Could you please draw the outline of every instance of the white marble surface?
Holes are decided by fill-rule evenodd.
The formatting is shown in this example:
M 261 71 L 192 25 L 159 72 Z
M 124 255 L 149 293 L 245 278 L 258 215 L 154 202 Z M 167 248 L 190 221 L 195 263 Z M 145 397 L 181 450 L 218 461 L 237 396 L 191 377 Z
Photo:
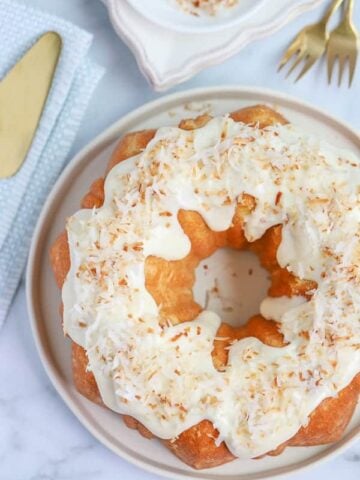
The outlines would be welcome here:
M 156 476 L 143 472 L 117 457 L 96 441 L 80 424 L 64 404 L 51 385 L 40 363 L 31 334 L 27 315 L 23 283 L 19 289 L 5 325 L 0 334 L 0 480 L 47 479 L 61 480 L 70 479 L 126 479 L 134 478 L 145 480 L 155 479 Z M 26 3 L 64 17 L 91 31 L 94 35 L 93 58 L 106 67 L 107 72 L 90 106 L 72 151 L 73 155 L 94 136 L 125 113 L 149 100 L 160 96 L 152 91 L 140 73 L 130 52 L 112 31 L 104 6 L 97 0 L 27 0 Z M 318 9 L 303 16 L 269 39 L 253 44 L 225 64 L 210 68 L 176 89 L 181 90 L 195 86 L 227 84 L 264 86 L 287 92 L 322 107 L 359 128 L 360 70 L 351 90 L 327 86 L 324 65 L 319 65 L 302 81 L 295 85 L 276 74 L 275 65 L 283 49 L 291 37 L 303 24 L 308 23 L 319 16 Z M 360 479 L 360 441 L 337 458 L 295 477 L 302 480 L 314 480 L 319 478 L 356 480 Z M 356 18 L 360 26 L 360 7 Z

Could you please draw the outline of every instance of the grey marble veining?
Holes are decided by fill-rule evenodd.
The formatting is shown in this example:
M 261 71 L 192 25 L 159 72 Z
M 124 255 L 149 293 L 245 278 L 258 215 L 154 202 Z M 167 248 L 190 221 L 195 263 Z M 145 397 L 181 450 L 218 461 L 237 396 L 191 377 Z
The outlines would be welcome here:
M 142 471 L 121 459 L 101 445 L 87 432 L 68 409 L 52 387 L 39 360 L 32 337 L 26 311 L 24 283 L 19 289 L 5 325 L 0 334 L 0 480 L 59 480 L 76 479 L 80 480 L 131 479 L 151 480 L 158 477 Z M 61 16 L 94 33 L 94 42 L 91 53 L 94 59 L 106 67 L 107 72 L 94 97 L 72 150 L 73 155 L 97 134 L 127 112 L 160 95 L 152 91 L 139 71 L 131 53 L 112 31 L 105 7 L 97 0 L 27 0 L 26 3 Z M 360 127 L 359 103 L 360 89 L 360 71 L 356 77 L 352 90 L 327 85 L 324 65 L 318 65 L 299 84 L 293 84 L 277 74 L 275 66 L 283 50 L 293 35 L 301 26 L 314 20 L 319 14 L 319 9 L 303 16 L 270 38 L 251 45 L 226 63 L 211 68 L 171 91 L 176 91 L 198 86 L 230 84 L 263 86 L 289 93 L 323 108 L 350 123 L 356 128 Z M 360 441 L 335 459 L 294 477 L 300 480 L 337 479 L 356 480 L 360 479 Z M 360 26 L 360 8 L 357 9 L 357 21 Z

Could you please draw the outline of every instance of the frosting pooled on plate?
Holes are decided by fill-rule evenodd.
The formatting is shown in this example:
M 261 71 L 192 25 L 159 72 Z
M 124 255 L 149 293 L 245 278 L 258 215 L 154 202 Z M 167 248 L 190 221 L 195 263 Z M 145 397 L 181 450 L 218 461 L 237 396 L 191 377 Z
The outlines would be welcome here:
M 67 230 L 70 249 L 71 267 L 62 291 L 64 306 L 64 329 L 74 341 L 86 349 L 90 366 L 105 404 L 115 411 L 133 416 L 160 438 L 172 438 L 204 419 L 210 420 L 219 431 L 217 442 L 225 441 L 232 454 L 242 458 L 259 456 L 273 449 L 293 436 L 308 420 L 310 414 L 325 398 L 333 396 L 349 384 L 360 368 L 360 161 L 349 151 L 339 150 L 291 125 L 278 125 L 262 129 L 235 122 L 227 116 L 213 118 L 205 127 L 190 132 L 174 127 L 160 128 L 141 154 L 115 166 L 108 174 L 105 184 L 105 200 L 102 208 L 80 211 L 68 219 Z M 268 347 L 255 338 L 240 339 L 230 347 L 228 365 L 220 372 L 214 368 L 211 355 L 214 339 L 221 320 L 217 314 L 204 310 L 194 321 L 160 327 L 160 308 L 146 289 L 144 268 L 146 257 L 153 255 L 169 260 L 181 259 L 189 253 L 191 246 L 176 217 L 180 209 L 198 211 L 212 230 L 223 231 L 230 227 L 238 200 L 246 193 L 256 200 L 255 208 L 244 218 L 244 231 L 249 242 L 258 239 L 272 226 L 282 224 L 282 240 L 277 253 L 278 263 L 300 278 L 316 281 L 318 287 L 309 293 L 309 298 L 266 298 L 259 307 L 263 316 L 277 321 L 287 345 L 281 348 Z

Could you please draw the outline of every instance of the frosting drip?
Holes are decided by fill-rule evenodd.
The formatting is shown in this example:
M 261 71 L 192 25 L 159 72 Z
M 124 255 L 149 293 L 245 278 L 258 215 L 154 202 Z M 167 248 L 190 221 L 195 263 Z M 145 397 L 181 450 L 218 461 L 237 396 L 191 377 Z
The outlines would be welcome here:
M 90 368 L 94 374 L 105 404 L 115 411 L 135 417 L 158 437 L 171 438 L 204 419 L 210 420 L 219 431 L 217 442 L 225 441 L 232 453 L 241 458 L 249 458 L 264 454 L 290 438 L 307 422 L 310 414 L 325 398 L 335 395 L 350 382 L 360 369 L 360 160 L 348 151 L 338 150 L 291 125 L 270 127 L 264 130 L 238 123 L 225 116 L 215 118 L 202 128 L 192 131 L 175 128 L 160 128 L 143 153 L 114 167 L 106 178 L 104 205 L 98 209 L 79 211 L 68 220 L 67 229 L 70 248 L 71 267 L 63 288 L 64 328 L 71 338 L 87 350 Z M 244 338 L 230 346 L 228 364 L 221 373 L 214 368 L 211 355 L 214 339 L 221 320 L 214 312 L 203 311 L 195 321 L 163 327 L 159 326 L 159 308 L 145 287 L 144 263 L 147 256 L 154 255 L 170 260 L 181 259 L 189 253 L 191 246 L 177 219 L 179 209 L 198 211 L 213 231 L 222 231 L 230 227 L 237 203 L 244 192 L 256 198 L 256 207 L 246 217 L 244 227 L 248 241 L 260 238 L 270 226 L 283 224 L 282 240 L 277 253 L 278 263 L 299 277 L 317 281 L 317 288 L 308 294 L 312 298 L 267 298 L 260 304 L 263 317 L 278 321 L 287 345 L 282 348 L 268 347 L 255 338 Z

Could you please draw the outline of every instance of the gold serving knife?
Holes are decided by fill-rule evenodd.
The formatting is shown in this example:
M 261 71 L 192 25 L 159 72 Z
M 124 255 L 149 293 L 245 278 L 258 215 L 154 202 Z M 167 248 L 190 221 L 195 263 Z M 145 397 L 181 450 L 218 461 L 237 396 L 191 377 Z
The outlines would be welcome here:
M 51 85 L 60 54 L 62 45 L 61 37 L 56 32 L 47 32 L 32 46 L 20 60 L 7 74 L 0 83 L 0 179 L 12 176 L 19 170 L 29 150 L 42 114 Z

